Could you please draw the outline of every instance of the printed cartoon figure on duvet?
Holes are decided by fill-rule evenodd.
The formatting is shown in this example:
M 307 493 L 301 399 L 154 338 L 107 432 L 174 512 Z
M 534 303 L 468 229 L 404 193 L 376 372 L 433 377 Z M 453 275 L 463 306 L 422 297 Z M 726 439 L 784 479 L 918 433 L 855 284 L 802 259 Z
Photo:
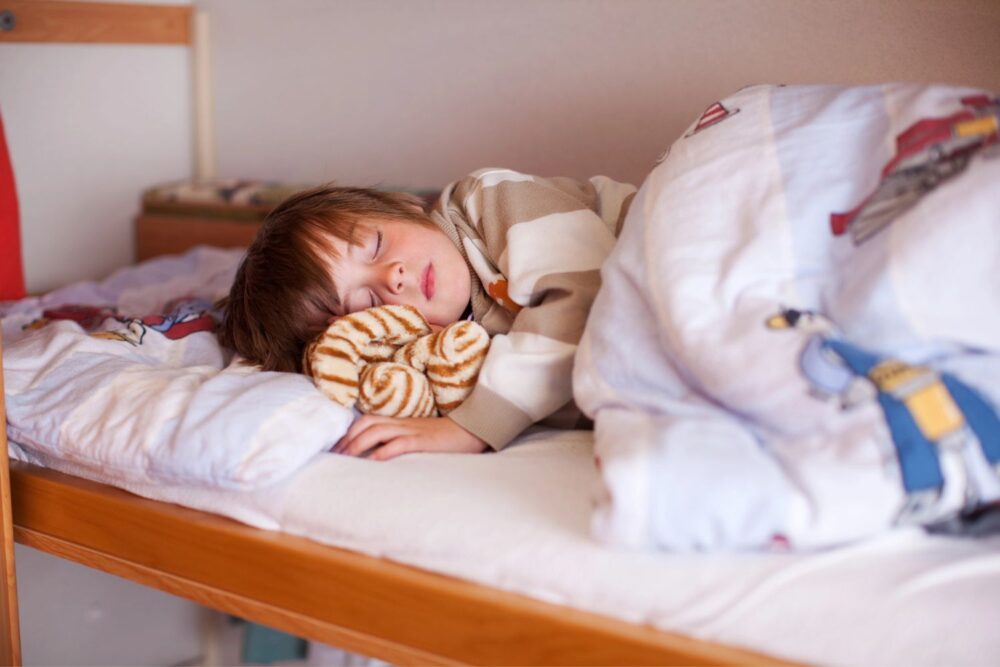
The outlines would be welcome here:
M 819 314 L 788 309 L 768 319 L 767 326 L 772 329 L 799 328 L 813 333 L 803 349 L 800 359 L 800 368 L 819 398 L 838 398 L 843 409 L 851 409 L 865 400 L 876 400 L 883 411 L 895 450 L 907 499 L 898 517 L 901 522 L 928 524 L 952 518 L 1000 499 L 1000 420 L 994 407 L 974 389 L 948 373 L 940 373 L 926 366 L 908 364 L 900 360 L 880 357 L 841 339 L 831 321 Z

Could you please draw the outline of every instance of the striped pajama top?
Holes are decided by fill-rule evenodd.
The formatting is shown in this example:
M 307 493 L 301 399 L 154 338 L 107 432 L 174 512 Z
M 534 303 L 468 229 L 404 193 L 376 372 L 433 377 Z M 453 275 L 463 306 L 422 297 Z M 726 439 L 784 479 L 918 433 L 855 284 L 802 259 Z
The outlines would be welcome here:
M 447 186 L 431 212 L 431 218 L 463 253 L 472 274 L 472 317 L 494 337 L 474 391 L 449 417 L 499 451 L 533 422 L 568 429 L 586 424 L 572 397 L 571 377 L 574 354 L 592 303 L 600 284 L 600 266 L 613 246 L 636 188 L 599 175 L 583 182 L 568 178 L 543 178 L 502 169 L 483 169 Z

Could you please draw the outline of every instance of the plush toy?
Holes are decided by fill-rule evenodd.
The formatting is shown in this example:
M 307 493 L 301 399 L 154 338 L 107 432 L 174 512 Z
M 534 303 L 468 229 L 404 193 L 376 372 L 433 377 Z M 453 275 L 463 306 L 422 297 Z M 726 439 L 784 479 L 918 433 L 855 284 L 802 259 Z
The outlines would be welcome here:
M 456 322 L 434 333 L 418 310 L 410 306 L 393 305 L 372 308 L 337 319 L 329 328 L 306 347 L 303 360 L 304 371 L 327 397 L 347 407 L 357 406 L 364 413 L 398 417 L 425 417 L 445 415 L 463 402 L 473 389 L 490 343 L 489 336 L 481 326 L 471 321 Z

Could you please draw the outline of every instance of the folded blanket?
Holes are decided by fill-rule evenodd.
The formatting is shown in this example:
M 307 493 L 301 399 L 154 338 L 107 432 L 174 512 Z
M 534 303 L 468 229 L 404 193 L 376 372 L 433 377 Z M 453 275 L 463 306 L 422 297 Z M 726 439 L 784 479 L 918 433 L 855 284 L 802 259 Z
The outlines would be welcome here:
M 935 524 L 973 513 L 1000 497 L 996 471 L 1000 458 L 1000 277 L 1000 231 L 996 225 L 1000 201 L 996 100 L 978 91 L 937 86 L 890 85 L 866 87 L 754 87 L 715 104 L 672 146 L 638 193 L 614 253 L 603 268 L 604 282 L 575 363 L 575 399 L 594 420 L 604 491 L 595 519 L 596 534 L 612 542 L 664 549 L 760 548 L 775 544 L 806 548 L 857 539 L 904 523 Z

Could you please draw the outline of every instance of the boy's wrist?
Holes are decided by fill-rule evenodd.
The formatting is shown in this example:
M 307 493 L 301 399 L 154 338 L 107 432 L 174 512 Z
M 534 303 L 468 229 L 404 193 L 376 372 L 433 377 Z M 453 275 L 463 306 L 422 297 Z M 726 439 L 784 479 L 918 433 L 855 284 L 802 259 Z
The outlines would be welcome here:
M 505 448 L 509 443 L 534 422 L 530 416 L 512 403 L 480 384 L 476 386 L 472 392 L 461 405 L 446 416 L 463 429 L 488 444 L 491 449 L 499 451 Z
M 464 451 L 477 453 L 481 453 L 490 449 L 490 445 L 484 440 L 447 416 L 443 418 L 454 427 L 456 438 L 457 451 Z

